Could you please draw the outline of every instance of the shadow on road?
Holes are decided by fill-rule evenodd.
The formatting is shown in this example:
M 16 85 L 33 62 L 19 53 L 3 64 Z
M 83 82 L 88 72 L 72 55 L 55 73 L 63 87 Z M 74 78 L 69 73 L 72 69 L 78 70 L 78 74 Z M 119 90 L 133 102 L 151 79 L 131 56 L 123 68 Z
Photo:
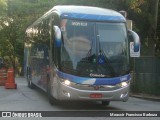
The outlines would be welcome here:
M 110 110 L 108 111 L 115 110 L 120 110 L 120 109 L 113 107 L 109 105 L 110 106 L 104 106 L 100 103 L 102 102 L 92 101 L 62 101 L 59 103 L 59 107 L 62 109 L 70 110 L 74 109 L 79 110 Z

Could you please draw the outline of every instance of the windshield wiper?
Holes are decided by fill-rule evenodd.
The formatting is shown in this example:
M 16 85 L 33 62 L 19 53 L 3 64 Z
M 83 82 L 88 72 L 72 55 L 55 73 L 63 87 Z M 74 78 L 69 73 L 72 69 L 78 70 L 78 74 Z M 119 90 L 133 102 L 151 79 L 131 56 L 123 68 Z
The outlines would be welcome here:
M 99 55 L 97 56 L 101 56 L 104 57 L 106 64 L 108 67 L 105 68 L 110 72 L 111 72 L 111 75 L 114 76 L 115 76 L 115 72 L 112 66 L 110 61 L 104 51 L 102 50 L 99 37 L 98 35 L 97 39 L 98 37 L 99 49 Z
M 108 67 L 105 68 L 109 71 L 110 71 L 112 76 L 115 76 L 115 72 L 112 66 L 110 61 L 106 55 L 103 50 L 100 50 L 101 56 L 103 56 L 105 58 L 105 62 Z

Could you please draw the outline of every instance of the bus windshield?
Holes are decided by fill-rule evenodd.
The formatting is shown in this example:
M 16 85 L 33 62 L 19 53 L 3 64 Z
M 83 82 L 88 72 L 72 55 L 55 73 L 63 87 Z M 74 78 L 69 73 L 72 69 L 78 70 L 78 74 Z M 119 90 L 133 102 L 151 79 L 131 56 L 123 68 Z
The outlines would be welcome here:
M 61 51 L 61 69 L 63 72 L 75 75 L 89 77 L 108 77 L 119 76 L 128 72 L 129 72 L 129 61 L 128 48 L 127 35 L 126 28 L 124 23 L 106 23 L 82 21 L 70 20 L 63 20 L 62 23 L 61 27 L 63 39 L 63 43 Z

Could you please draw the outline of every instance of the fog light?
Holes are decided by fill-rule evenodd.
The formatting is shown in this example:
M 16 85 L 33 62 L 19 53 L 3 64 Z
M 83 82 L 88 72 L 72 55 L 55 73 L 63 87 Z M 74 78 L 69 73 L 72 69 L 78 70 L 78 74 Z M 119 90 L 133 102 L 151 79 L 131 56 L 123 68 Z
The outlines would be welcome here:
M 121 85 L 121 87 L 124 87 L 128 85 L 128 83 L 126 82 L 122 82 Z
M 64 90 L 63 91 L 64 95 L 68 97 L 72 96 L 70 94 L 70 93 Z
M 69 80 L 66 80 L 65 79 L 64 84 L 69 86 L 71 83 Z

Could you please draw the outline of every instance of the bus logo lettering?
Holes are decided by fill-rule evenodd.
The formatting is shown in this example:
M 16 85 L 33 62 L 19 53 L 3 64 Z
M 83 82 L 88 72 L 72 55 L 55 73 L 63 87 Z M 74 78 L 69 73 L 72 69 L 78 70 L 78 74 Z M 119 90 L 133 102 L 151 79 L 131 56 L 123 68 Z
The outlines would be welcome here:
M 105 75 L 101 74 L 95 74 L 91 73 L 90 76 L 91 77 L 105 77 Z
M 75 26 L 87 26 L 87 23 L 83 22 L 72 22 L 72 25 Z

